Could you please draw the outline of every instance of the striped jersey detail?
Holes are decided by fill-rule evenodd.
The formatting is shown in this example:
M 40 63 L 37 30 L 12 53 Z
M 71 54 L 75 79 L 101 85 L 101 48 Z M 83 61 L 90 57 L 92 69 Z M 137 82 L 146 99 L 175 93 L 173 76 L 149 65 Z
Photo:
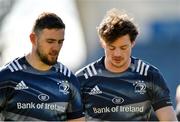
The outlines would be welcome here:
M 18 61 L 18 59 L 16 59 L 6 65 L 10 70 L 12 72 L 23 70 L 23 68 Z
M 71 75 L 71 70 L 70 70 L 62 64 L 60 62 L 60 72 L 66 76 L 70 77 Z
M 148 72 L 148 70 L 150 66 L 142 61 L 143 60 L 138 60 L 137 69 L 136 67 L 136 72 L 140 73 L 140 75 L 142 75 L 147 76 Z
M 83 71 L 84 74 L 84 76 L 87 80 L 90 76 L 91 77 L 95 75 L 97 75 L 97 70 L 95 68 L 94 63 L 92 63 L 88 65 L 84 68 L 84 73 Z

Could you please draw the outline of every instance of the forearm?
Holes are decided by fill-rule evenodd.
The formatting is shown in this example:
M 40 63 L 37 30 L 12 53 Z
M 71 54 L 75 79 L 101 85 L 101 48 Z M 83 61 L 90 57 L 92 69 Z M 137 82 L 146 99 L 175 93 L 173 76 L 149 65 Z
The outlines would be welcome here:
M 68 120 L 68 122 L 85 122 L 85 118 L 83 117 L 76 119 Z
M 156 111 L 156 114 L 160 122 L 161 121 L 175 121 L 173 122 L 177 121 L 178 122 L 175 112 L 172 106 L 169 106 L 161 108 Z

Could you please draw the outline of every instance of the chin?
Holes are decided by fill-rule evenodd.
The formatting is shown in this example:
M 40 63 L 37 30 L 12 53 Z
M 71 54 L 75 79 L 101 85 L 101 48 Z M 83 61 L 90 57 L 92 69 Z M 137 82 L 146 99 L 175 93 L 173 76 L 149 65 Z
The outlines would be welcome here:
M 57 60 L 48 60 L 48 64 L 47 62 L 48 65 L 53 65 L 57 63 Z
M 113 65 L 120 68 L 121 67 L 125 64 L 123 62 L 119 62 L 119 63 L 114 62 Z

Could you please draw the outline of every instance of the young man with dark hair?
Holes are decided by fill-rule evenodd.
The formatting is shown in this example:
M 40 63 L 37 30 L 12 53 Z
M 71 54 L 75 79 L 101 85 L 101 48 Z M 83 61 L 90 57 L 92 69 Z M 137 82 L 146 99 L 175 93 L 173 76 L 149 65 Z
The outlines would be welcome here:
M 175 114 L 169 94 L 169 90 L 167 87 L 163 77 L 157 68 L 150 64 L 140 59 L 131 56 L 131 51 L 135 44 L 135 40 L 138 34 L 137 28 L 131 19 L 124 13 L 116 9 L 111 9 L 113 10 L 108 11 L 106 16 L 97 29 L 101 44 L 104 49 L 105 55 L 98 60 L 88 65 L 76 72 L 76 74 L 80 82 L 85 115 L 86 120 L 95 121 L 146 121 L 150 120 L 151 113 L 153 108 L 156 114 L 157 118 L 161 121 L 177 121 Z
M 82 105 L 80 95 L 80 87 L 79 83 L 77 79 L 71 71 L 65 66 L 61 63 L 57 61 L 59 53 L 63 44 L 65 31 L 65 25 L 59 16 L 53 13 L 44 12 L 39 16 L 34 25 L 32 31 L 30 35 L 30 39 L 32 44 L 32 51 L 25 56 L 17 58 L 4 66 L 0 71 L 0 119 L 7 121 L 13 120 L 14 121 L 67 121 L 81 121 L 83 116 L 82 111 Z

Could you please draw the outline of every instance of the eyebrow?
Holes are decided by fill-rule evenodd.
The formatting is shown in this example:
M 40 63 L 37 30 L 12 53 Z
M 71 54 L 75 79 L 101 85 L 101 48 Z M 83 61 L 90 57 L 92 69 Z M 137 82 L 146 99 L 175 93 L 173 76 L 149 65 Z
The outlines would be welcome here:
M 129 45 L 127 44 L 122 46 L 120 47 L 127 47 Z
M 65 40 L 63 39 L 58 40 L 50 38 L 46 40 L 55 41 L 59 41 L 63 42 Z
M 123 45 L 119 47 L 125 47 L 129 45 L 127 44 Z M 110 44 L 109 45 L 109 46 L 116 47 L 114 45 Z

